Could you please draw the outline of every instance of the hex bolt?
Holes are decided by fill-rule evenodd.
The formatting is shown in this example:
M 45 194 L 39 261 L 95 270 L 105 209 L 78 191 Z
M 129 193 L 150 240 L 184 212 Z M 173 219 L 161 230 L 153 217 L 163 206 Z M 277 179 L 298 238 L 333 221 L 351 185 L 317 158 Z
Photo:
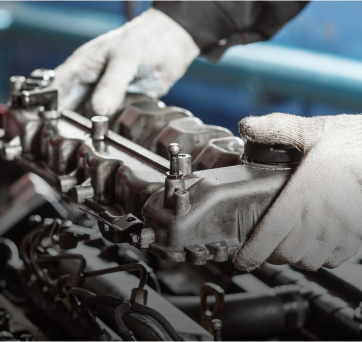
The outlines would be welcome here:
M 210 324 L 210 326 L 213 331 L 214 337 L 214 341 L 222 341 L 221 331 L 222 329 L 222 321 L 219 319 L 213 319 Z
M 189 192 L 187 191 L 180 191 L 180 190 L 175 192 L 174 207 L 174 214 L 177 215 L 183 215 L 188 211 L 190 207 L 190 203 Z
M 109 127 L 109 118 L 105 116 L 93 116 L 91 119 L 92 124 L 91 135 L 92 139 L 97 140 L 104 140 L 105 136 L 107 135 Z
M 179 163 L 178 156 L 181 150 L 180 145 L 176 143 L 172 143 L 168 146 L 168 150 L 170 157 L 170 174 L 171 176 L 175 176 L 179 175 Z
M 191 174 L 192 172 L 191 159 L 191 155 L 189 154 L 179 154 L 178 156 L 179 168 L 180 170 L 185 176 Z
M 13 76 L 11 77 L 10 78 L 10 92 L 17 92 L 21 91 L 22 88 L 26 80 L 27 79 L 23 76 Z

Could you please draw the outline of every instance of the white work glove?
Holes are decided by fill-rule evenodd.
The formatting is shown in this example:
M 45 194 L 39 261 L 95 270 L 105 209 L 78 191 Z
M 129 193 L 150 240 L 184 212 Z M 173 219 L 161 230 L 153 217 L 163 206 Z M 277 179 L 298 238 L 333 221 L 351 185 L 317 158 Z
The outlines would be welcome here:
M 259 117 L 249 117 L 242 120 L 239 124 L 241 135 L 254 142 L 269 144 L 280 144 L 293 145 L 303 153 L 303 159 L 278 197 L 261 221 L 251 237 L 234 255 L 234 263 L 236 267 L 248 271 L 255 269 L 265 261 L 275 264 L 291 264 L 297 267 L 315 271 L 323 266 L 329 268 L 335 268 L 358 252 L 362 238 L 362 115 L 344 115 L 307 118 L 278 113 Z
M 91 101 L 93 109 L 98 115 L 111 115 L 120 108 L 126 92 L 145 94 L 152 97 L 159 97 L 167 93 L 170 88 L 185 72 L 190 64 L 199 55 L 200 50 L 187 31 L 172 19 L 162 12 L 154 8 L 150 8 L 138 17 L 121 27 L 98 37 L 79 48 L 61 65 L 56 68 L 55 78 L 50 87 L 58 90 L 60 106 L 70 109 L 75 109 L 83 101 L 92 85 L 96 84 Z

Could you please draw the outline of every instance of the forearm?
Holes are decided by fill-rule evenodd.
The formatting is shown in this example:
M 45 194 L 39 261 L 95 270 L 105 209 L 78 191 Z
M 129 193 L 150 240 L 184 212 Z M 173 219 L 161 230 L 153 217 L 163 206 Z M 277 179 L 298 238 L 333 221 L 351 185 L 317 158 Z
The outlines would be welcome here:
M 238 44 L 244 44 L 266 40 L 273 36 L 284 24 L 300 12 L 308 2 L 288 1 L 217 1 L 211 2 L 207 1 L 156 1 L 153 6 L 164 12 L 182 26 L 193 38 L 196 43 L 200 48 L 202 54 L 213 60 L 218 60 L 222 54 L 228 47 Z

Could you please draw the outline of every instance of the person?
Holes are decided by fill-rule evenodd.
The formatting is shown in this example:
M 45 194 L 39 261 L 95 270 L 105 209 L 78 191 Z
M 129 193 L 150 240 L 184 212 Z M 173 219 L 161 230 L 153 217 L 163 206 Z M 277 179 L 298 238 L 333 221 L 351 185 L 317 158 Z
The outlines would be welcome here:
M 250 271 L 258 267 L 265 261 L 275 264 L 290 264 L 309 270 L 316 270 L 323 266 L 334 269 L 357 252 L 362 242 L 362 115 L 343 115 L 307 118 L 281 113 L 274 113 L 265 116 L 243 118 L 239 124 L 241 136 L 252 141 L 269 144 L 282 144 L 293 145 L 303 153 L 302 161 L 276 200 L 257 226 L 252 236 L 234 255 L 234 263 L 237 268 Z M 258 2 L 179 2 L 155 2 L 153 7 L 128 23 L 89 42 L 78 49 L 61 65 L 56 69 L 56 74 L 52 87 L 58 89 L 60 106 L 76 109 L 92 89 L 91 101 L 94 112 L 100 115 L 113 115 L 121 106 L 126 92 L 143 93 L 152 97 L 159 97 L 167 93 L 170 88 L 185 72 L 193 60 L 200 54 L 216 62 L 227 48 L 236 44 L 245 44 L 268 39 L 305 7 L 306 2 L 278 2 L 274 1 Z

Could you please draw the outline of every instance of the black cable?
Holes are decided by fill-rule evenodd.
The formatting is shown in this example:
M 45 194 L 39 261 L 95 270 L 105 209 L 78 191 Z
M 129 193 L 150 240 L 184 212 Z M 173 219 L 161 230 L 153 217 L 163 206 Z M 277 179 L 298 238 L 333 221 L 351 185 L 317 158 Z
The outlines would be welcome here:
M 149 273 L 149 275 L 153 282 L 155 287 L 156 292 L 160 295 L 162 295 L 160 284 L 156 275 L 153 271 Z
M 59 231 L 61 227 L 61 226 L 57 220 L 54 220 L 51 230 L 49 235 L 52 242 L 52 243 L 56 245 L 59 244 L 59 236 L 57 240 L 56 238 L 55 240 L 54 235 L 56 235 L 58 236 Z
M 30 245 L 29 252 L 29 256 L 31 264 L 35 274 L 36 274 L 39 279 L 40 279 L 49 286 L 53 286 L 53 280 L 50 279 L 43 271 L 40 267 L 37 261 L 38 259 L 36 249 L 41 243 L 43 239 L 48 232 L 51 227 L 52 226 L 47 226 L 45 225 L 43 229 L 36 235 Z
M 93 271 L 85 272 L 84 275 L 85 278 L 89 277 L 98 276 L 106 274 L 113 273 L 121 271 L 131 271 L 136 270 L 140 271 L 140 277 L 139 288 L 143 289 L 147 281 L 148 274 L 145 267 L 143 265 L 139 264 L 123 264 L 125 265 L 121 265 L 114 267 L 106 269 Z
M 89 291 L 82 288 L 74 287 L 73 287 L 68 290 L 68 293 L 73 294 L 77 296 L 86 297 L 84 298 L 93 297 L 97 295 Z
M 81 310 L 79 305 L 77 302 L 76 297 L 74 294 L 70 294 L 69 299 L 71 304 L 78 315 L 79 317 L 83 317 L 92 331 L 94 336 L 97 338 L 103 335 L 104 335 L 105 331 L 105 329 L 104 331 L 96 320 L 91 311 L 92 310 Z
M 115 310 L 114 311 L 114 321 L 117 331 L 117 332 L 123 340 L 130 341 L 137 341 L 135 338 L 133 334 L 127 327 L 123 321 L 123 315 L 127 314 L 131 309 L 130 303 L 124 303 L 118 306 L 117 306 Z
M 30 270 L 32 270 L 32 267 L 30 259 L 28 254 L 28 250 L 29 246 L 32 242 L 33 238 L 44 228 L 44 225 L 41 225 L 41 226 L 33 230 L 26 235 L 23 239 L 20 246 L 20 257 L 25 263 Z
M 40 257 L 38 259 L 39 262 L 44 261 L 52 261 L 67 260 L 76 259 L 80 261 L 79 269 L 78 272 L 75 273 L 80 274 L 84 273 L 84 271 L 86 267 L 86 261 L 83 255 L 79 254 L 60 254 L 58 255 L 53 256 L 49 255 L 43 255 Z

